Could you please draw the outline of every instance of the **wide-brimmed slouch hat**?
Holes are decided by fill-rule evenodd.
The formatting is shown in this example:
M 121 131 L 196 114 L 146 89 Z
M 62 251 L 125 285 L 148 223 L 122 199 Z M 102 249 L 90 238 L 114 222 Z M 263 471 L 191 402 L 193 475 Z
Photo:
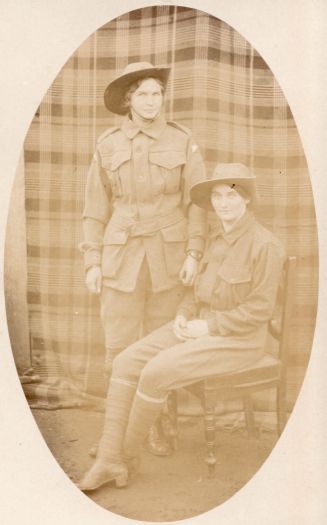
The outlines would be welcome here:
M 164 86 L 166 86 L 170 72 L 170 68 L 166 66 L 155 66 L 148 62 L 135 62 L 127 65 L 119 76 L 109 83 L 104 93 L 104 102 L 107 109 L 116 114 L 125 115 L 128 111 L 125 105 L 125 95 L 129 86 L 140 79 L 151 78 L 157 78 L 163 82 Z
M 235 189 L 243 190 L 250 200 L 249 207 L 254 207 L 259 202 L 259 196 L 256 185 L 256 176 L 244 165 L 240 163 L 218 163 L 213 171 L 210 179 L 203 181 L 192 186 L 190 190 L 190 196 L 193 203 L 207 210 L 212 210 L 211 197 L 212 188 L 219 183 L 227 184 L 231 186 L 235 185 Z

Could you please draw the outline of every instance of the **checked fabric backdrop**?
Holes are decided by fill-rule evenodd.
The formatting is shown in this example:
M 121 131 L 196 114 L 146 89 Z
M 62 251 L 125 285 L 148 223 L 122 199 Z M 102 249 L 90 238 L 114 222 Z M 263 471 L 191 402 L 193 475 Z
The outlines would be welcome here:
M 89 37 L 66 63 L 43 99 L 29 129 L 25 144 L 25 193 L 27 241 L 28 302 L 31 364 L 43 380 L 39 385 L 26 385 L 25 394 L 47 407 L 77 406 L 94 401 L 105 392 L 102 374 L 104 350 L 98 298 L 89 294 L 85 288 L 82 256 L 78 249 L 82 236 L 82 215 L 86 176 L 97 138 L 106 128 L 119 124 L 121 118 L 108 112 L 103 105 L 103 93 L 106 86 L 129 62 L 149 61 L 157 65 L 170 65 L 172 69 L 166 95 L 166 116 L 190 128 L 201 150 L 209 173 L 216 162 L 242 162 L 250 166 L 257 176 L 261 202 L 257 215 L 262 222 L 284 241 L 287 252 L 298 257 L 290 363 L 298 387 L 302 380 L 310 352 L 316 316 L 318 262 L 315 214 L 310 181 L 305 156 L 291 111 L 280 87 L 266 63 L 243 37 L 225 23 L 201 11 L 173 6 L 142 8 L 126 14 L 106 24 Z

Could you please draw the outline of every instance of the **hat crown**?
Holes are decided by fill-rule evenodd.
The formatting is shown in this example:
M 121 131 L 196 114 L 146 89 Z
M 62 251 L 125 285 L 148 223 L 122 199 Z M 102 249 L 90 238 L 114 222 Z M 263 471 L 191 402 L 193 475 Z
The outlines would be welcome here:
M 211 197 L 212 190 L 215 186 L 220 184 L 235 185 L 241 188 L 249 195 L 250 200 L 249 206 L 253 207 L 258 203 L 259 197 L 256 186 L 256 177 L 247 166 L 240 163 L 221 163 L 216 165 L 210 178 L 201 182 L 199 182 L 193 185 L 190 190 L 190 194 L 192 202 L 207 210 L 212 210 Z
M 155 66 L 149 62 L 132 62 L 134 63 L 130 63 L 127 65 L 119 76 L 123 76 L 123 75 L 142 71 L 143 70 L 155 69 Z
M 248 167 L 240 163 L 218 163 L 213 171 L 211 178 L 212 180 L 217 179 L 222 180 L 229 179 L 233 179 L 252 180 L 256 178 L 251 172 Z
M 107 108 L 114 113 L 125 115 L 128 111 L 125 101 L 125 93 L 129 86 L 135 82 L 143 79 L 152 77 L 157 78 L 166 86 L 169 77 L 170 67 L 164 66 L 154 66 L 149 62 L 143 62 L 135 62 L 129 63 L 117 77 L 108 84 L 104 94 L 104 103 Z

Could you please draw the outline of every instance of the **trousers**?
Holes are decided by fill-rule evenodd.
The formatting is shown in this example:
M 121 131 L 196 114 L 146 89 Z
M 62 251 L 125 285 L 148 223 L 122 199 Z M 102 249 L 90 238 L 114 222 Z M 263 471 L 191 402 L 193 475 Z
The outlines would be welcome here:
M 250 335 L 242 336 L 214 336 L 208 335 L 182 342 L 176 337 L 173 331 L 173 322 L 169 322 L 127 348 L 116 357 L 113 364 L 112 376 L 116 380 L 135 384 L 140 393 L 152 399 L 163 401 L 170 390 L 190 385 L 210 375 L 222 374 L 243 369 L 255 363 L 262 355 L 267 332 L 266 324 L 255 330 L 255 338 Z
M 159 292 L 153 292 L 149 268 L 145 257 L 140 270 L 135 288 L 132 292 L 125 292 L 105 286 L 103 286 L 101 294 L 101 318 L 105 336 L 105 346 L 109 349 L 122 349 L 127 347 L 139 339 L 144 335 L 163 325 L 175 317 L 176 311 L 179 304 L 185 293 L 185 287 L 181 284 L 167 290 Z

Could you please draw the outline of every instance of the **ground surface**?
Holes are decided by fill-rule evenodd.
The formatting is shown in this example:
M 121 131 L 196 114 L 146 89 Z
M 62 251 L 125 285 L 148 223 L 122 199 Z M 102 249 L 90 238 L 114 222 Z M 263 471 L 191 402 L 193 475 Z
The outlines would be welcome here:
M 237 491 L 253 476 L 268 456 L 276 441 L 276 435 L 272 432 L 260 432 L 259 438 L 249 438 L 243 428 L 232 432 L 218 431 L 216 435 L 218 462 L 214 479 L 208 479 L 206 467 L 204 463 L 205 449 L 202 418 L 190 417 L 181 419 L 179 426 L 178 448 L 171 457 L 154 457 L 145 450 L 142 455 L 142 462 L 139 474 L 131 479 L 127 488 L 119 489 L 107 485 L 89 495 L 97 504 L 121 516 L 144 521 L 174 521 L 198 515 L 217 506 L 233 495 Z M 77 482 L 93 461 L 88 454 L 88 449 L 97 440 L 101 430 L 103 413 L 71 409 L 49 411 L 33 409 L 33 414 L 48 445 L 55 458 L 72 481 Z

